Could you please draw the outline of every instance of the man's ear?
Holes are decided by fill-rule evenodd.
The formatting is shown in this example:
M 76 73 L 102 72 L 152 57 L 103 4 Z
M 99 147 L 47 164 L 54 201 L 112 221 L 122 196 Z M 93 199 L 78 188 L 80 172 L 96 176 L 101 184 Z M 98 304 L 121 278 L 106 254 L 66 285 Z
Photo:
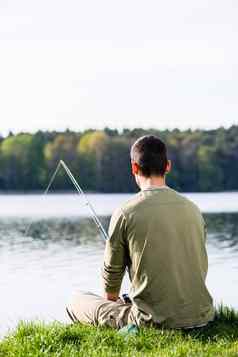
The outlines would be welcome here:
M 133 162 L 131 162 L 132 172 L 133 176 L 134 175 L 138 174 L 139 170 L 139 165 L 137 163 Z
M 167 166 L 166 169 L 166 173 L 169 173 L 171 170 L 171 160 L 168 160 Z

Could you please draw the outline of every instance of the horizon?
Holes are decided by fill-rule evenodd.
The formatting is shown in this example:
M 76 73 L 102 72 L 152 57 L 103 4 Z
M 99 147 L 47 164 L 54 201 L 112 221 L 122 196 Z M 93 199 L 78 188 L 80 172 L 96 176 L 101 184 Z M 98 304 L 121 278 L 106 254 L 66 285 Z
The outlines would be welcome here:
M 62 133 L 63 134 L 67 132 L 67 131 L 75 133 L 84 133 L 88 131 L 101 131 L 110 130 L 114 131 L 115 130 L 121 135 L 124 131 L 129 130 L 129 131 L 140 130 L 150 131 L 154 130 L 159 131 L 167 131 L 172 132 L 176 130 L 183 132 L 191 131 L 192 132 L 201 131 L 205 131 L 207 132 L 221 129 L 228 130 L 232 127 L 237 127 L 238 123 L 232 123 L 234 124 L 226 125 L 221 125 L 216 127 L 208 128 L 199 127 L 195 128 L 189 127 L 182 129 L 178 127 L 168 128 L 147 127 L 149 128 L 141 127 L 135 127 L 131 128 L 127 127 L 122 128 L 112 127 L 106 126 L 102 128 L 91 127 L 87 127 L 81 130 L 77 130 L 73 129 L 67 127 L 67 128 L 61 130 L 59 129 L 47 129 L 25 130 L 15 131 L 9 130 L 8 133 L 3 134 L 0 130 L 0 137 L 5 138 L 6 138 L 12 135 L 17 136 L 15 135 L 24 134 L 30 134 L 34 135 L 39 132 L 51 132 L 49 133 L 55 132 L 60 134 Z

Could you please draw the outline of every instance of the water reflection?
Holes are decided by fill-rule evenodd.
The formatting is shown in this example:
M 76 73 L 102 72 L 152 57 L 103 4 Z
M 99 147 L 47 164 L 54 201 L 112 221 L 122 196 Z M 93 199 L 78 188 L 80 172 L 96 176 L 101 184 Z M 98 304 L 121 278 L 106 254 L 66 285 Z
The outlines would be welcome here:
M 227 248 L 232 248 L 233 251 L 237 251 L 238 247 L 238 213 L 221 213 L 219 214 L 208 214 L 204 215 L 205 220 L 207 224 L 208 230 L 208 238 L 210 243 L 216 245 L 220 246 L 224 243 Z
M 93 242 L 100 238 L 100 233 L 91 218 L 82 218 L 71 217 L 67 218 L 49 218 L 32 220 L 25 218 L 5 218 L 0 220 L 0 245 L 7 241 L 7 244 L 17 244 L 26 243 L 29 239 L 40 240 L 61 241 L 65 240 L 74 242 L 76 244 L 85 244 L 88 242 Z M 207 214 L 202 214 L 206 222 L 208 231 L 208 242 L 214 246 L 218 246 L 224 243 L 235 251 L 238 249 L 238 213 L 211 213 Z M 106 230 L 108 229 L 110 218 L 104 216 L 99 218 Z
M 93 242 L 101 238 L 100 233 L 95 225 L 90 218 L 77 218 L 74 217 L 70 218 L 61 218 L 37 219 L 33 221 L 28 219 L 20 218 L 16 218 L 0 219 L 0 245 L 4 244 L 25 244 L 32 240 L 38 240 L 55 242 L 64 241 L 74 242 L 76 244 L 86 244 L 89 242 Z M 108 217 L 99 217 L 106 230 L 108 229 L 110 218 Z

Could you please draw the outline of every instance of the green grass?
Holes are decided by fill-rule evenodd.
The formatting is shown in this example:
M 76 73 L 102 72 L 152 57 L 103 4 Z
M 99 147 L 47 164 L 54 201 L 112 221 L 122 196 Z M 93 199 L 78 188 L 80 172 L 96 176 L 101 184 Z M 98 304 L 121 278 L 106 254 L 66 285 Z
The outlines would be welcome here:
M 141 329 L 137 335 L 124 337 L 118 334 L 115 330 L 104 328 L 99 328 L 78 324 L 70 325 L 66 325 L 58 323 L 47 325 L 40 323 L 29 323 L 21 322 L 15 332 L 4 338 L 0 344 L 0 357 L 46 357 L 60 357 L 93 356 L 97 357 L 106 356 L 112 357 L 117 356 L 164 356 L 168 357 L 173 356 L 186 356 L 190 357 L 211 356 L 221 357 L 224 356 L 238 356 L 238 313 L 231 309 L 221 306 L 217 311 L 216 316 L 216 320 L 209 326 L 198 330 L 194 329 L 188 332 L 176 330 L 162 330 L 151 328 L 145 329 Z

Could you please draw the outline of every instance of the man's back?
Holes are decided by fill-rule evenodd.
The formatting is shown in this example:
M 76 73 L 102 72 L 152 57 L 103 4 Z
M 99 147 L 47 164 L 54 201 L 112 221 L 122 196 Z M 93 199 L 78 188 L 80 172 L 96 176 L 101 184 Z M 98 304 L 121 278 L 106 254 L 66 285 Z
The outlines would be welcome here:
M 105 261 L 104 278 L 106 289 L 114 284 L 113 289 L 118 289 L 116 279 L 111 285 L 110 276 L 110 270 L 118 273 L 118 286 L 121 282 L 122 265 L 128 266 L 131 283 L 131 291 L 130 296 L 133 301 L 131 315 L 137 324 L 152 320 L 170 327 L 188 327 L 205 323 L 213 319 L 214 311 L 211 297 L 206 287 L 205 282 L 208 267 L 206 250 L 205 246 L 206 234 L 205 222 L 197 206 L 186 198 L 167 186 L 162 188 L 150 188 L 140 192 L 115 213 L 110 225 L 109 232 L 112 238 L 108 244 L 105 254 Z

